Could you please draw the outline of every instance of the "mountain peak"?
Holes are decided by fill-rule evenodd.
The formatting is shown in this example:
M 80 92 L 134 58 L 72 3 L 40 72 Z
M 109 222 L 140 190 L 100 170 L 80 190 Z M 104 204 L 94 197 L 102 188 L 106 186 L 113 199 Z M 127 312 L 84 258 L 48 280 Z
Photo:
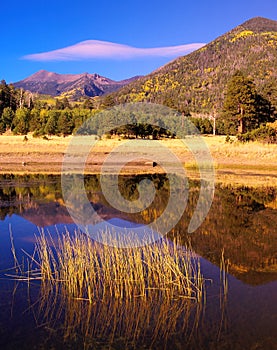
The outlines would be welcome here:
M 250 30 L 254 32 L 260 33 L 261 32 L 269 32 L 274 31 L 272 32 L 277 32 L 277 21 L 262 17 L 255 17 L 253 18 L 248 20 L 242 24 L 240 26 L 244 28 L 245 29 Z
M 132 81 L 137 79 L 137 77 L 117 82 L 99 75 L 98 73 L 90 74 L 87 72 L 80 74 L 60 74 L 43 70 L 41 70 L 21 81 L 14 83 L 15 87 L 24 89 L 35 93 L 46 94 L 54 96 L 65 94 L 72 99 L 78 99 L 79 97 L 86 96 L 92 97 L 101 95 L 115 91 L 124 86 Z
M 38 80 L 45 81 L 50 79 L 57 78 L 58 74 L 44 70 L 40 70 L 27 78 L 25 79 L 30 81 L 34 80 Z

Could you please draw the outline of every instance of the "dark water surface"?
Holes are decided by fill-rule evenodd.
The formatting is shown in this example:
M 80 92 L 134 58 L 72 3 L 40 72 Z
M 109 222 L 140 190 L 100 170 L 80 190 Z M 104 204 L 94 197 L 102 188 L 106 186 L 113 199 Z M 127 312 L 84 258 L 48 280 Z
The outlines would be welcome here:
M 26 282 L 15 281 L 11 276 L 15 274 L 11 240 L 12 235 L 19 266 L 26 271 L 31 260 L 26 254 L 33 254 L 35 238 L 42 228 L 53 235 L 67 231 L 73 232 L 76 228 L 64 204 L 61 190 L 60 177 L 37 175 L 22 176 L 2 175 L 0 179 L 0 349 L 75 349 L 92 348 L 119 349 L 123 348 L 134 349 L 162 348 L 171 349 L 277 349 L 277 188 L 269 187 L 251 188 L 217 184 L 211 210 L 202 225 L 192 235 L 186 232 L 196 205 L 199 193 L 199 183 L 190 180 L 188 204 L 181 219 L 176 226 L 168 235 L 169 239 L 178 236 L 184 246 L 190 243 L 194 252 L 200 256 L 202 272 L 206 280 L 206 302 L 197 319 L 197 324 L 190 320 L 184 330 L 181 315 L 178 319 L 176 328 L 157 332 L 153 338 L 151 332 L 160 321 L 162 303 L 145 308 L 135 301 L 133 305 L 138 317 L 141 312 L 149 313 L 151 328 L 145 331 L 144 337 L 133 339 L 127 324 L 134 322 L 134 314 L 126 306 L 126 310 L 118 310 L 115 305 L 100 305 L 88 316 L 88 307 L 80 302 L 77 306 L 80 318 L 75 315 L 68 321 L 68 311 L 55 307 L 49 295 L 49 304 L 40 302 L 40 281 L 32 281 L 30 285 Z M 169 193 L 167 176 L 161 175 L 142 175 L 137 177 L 125 176 L 120 178 L 119 187 L 123 197 L 133 200 L 138 197 L 136 185 L 145 176 L 155 184 L 156 195 L 152 204 L 142 212 L 134 214 L 123 213 L 111 208 L 102 194 L 98 176 L 90 176 L 85 179 L 88 198 L 100 217 L 119 226 L 135 226 L 152 222 L 157 216 L 161 216 L 167 204 Z M 224 298 L 220 266 L 223 250 L 225 261 L 228 261 L 227 292 Z M 108 322 L 114 320 L 118 317 L 117 327 Z M 172 311 L 167 317 L 173 319 L 177 315 Z M 108 336 L 109 332 L 114 332 L 112 341 Z M 128 312 L 130 319 L 125 317 Z M 138 322 L 137 327 L 143 326 Z

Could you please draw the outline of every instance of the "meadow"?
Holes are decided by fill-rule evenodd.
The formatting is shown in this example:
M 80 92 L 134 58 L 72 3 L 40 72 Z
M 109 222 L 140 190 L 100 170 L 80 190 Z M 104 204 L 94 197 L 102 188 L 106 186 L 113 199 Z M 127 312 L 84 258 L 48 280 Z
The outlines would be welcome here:
M 225 136 L 204 136 L 202 138 L 210 151 L 214 164 L 218 181 L 228 182 L 228 178 L 235 182 L 242 182 L 249 181 L 251 185 L 258 183 L 265 183 L 276 184 L 275 176 L 277 169 L 277 144 L 266 144 L 258 142 L 241 143 L 234 138 L 227 142 Z M 9 173 L 18 174 L 33 173 L 60 174 L 64 155 L 73 136 L 63 137 L 52 136 L 47 138 L 34 138 L 32 134 L 28 134 L 27 139 L 23 136 L 5 135 L 0 136 L 0 173 Z M 88 157 L 87 162 L 86 172 L 92 174 L 99 173 L 103 162 L 111 151 L 116 151 L 117 147 L 122 145 L 126 140 L 115 138 L 108 139 L 104 138 L 97 142 Z M 193 156 L 182 141 L 177 139 L 164 139 L 159 141 L 164 146 L 169 149 L 178 157 L 190 176 L 196 176 L 197 165 Z M 154 168 L 150 165 L 138 160 L 128 163 L 121 172 L 130 174 L 150 173 L 160 173 L 164 170 L 158 166 Z M 89 143 L 95 140 L 95 136 L 82 136 L 80 139 L 80 147 Z M 132 140 L 133 144 L 132 149 L 135 150 L 137 145 L 148 140 Z M 149 144 L 149 139 L 145 151 L 145 158 L 147 158 L 147 148 Z

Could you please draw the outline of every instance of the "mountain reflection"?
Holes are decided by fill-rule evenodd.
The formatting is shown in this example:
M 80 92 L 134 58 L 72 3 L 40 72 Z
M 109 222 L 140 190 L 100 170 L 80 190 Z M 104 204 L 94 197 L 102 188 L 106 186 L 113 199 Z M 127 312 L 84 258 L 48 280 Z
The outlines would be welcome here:
M 277 276 L 277 259 L 276 255 L 277 245 L 277 189 L 273 187 L 250 188 L 246 187 L 235 187 L 218 184 L 211 209 L 205 220 L 197 231 L 191 234 L 187 234 L 187 228 L 197 203 L 199 192 L 199 181 L 189 181 L 189 194 L 187 206 L 181 219 L 175 228 L 169 234 L 170 238 L 175 235 L 180 236 L 183 243 L 190 242 L 195 252 L 219 267 L 223 247 L 226 257 L 230 262 L 229 272 L 249 284 L 259 284 L 275 280 Z M 17 214 L 40 227 L 44 227 L 59 224 L 71 224 L 72 220 L 64 204 L 59 176 L 35 175 L 20 176 L 6 175 L 0 175 L 0 219 L 4 220 L 8 215 Z M 147 224 L 161 216 L 168 202 L 169 190 L 169 182 L 166 175 L 153 175 L 123 176 L 119 177 L 119 188 L 123 197 L 130 200 L 138 199 L 137 183 L 146 178 L 154 183 L 156 191 L 155 197 L 151 205 L 141 212 L 132 214 L 118 211 L 111 207 L 101 192 L 99 176 L 95 175 L 85 177 L 85 185 L 88 198 L 98 215 L 104 220 L 118 218 L 136 223 Z M 77 212 L 82 208 L 74 208 Z M 110 179 L 112 184 L 114 179 Z

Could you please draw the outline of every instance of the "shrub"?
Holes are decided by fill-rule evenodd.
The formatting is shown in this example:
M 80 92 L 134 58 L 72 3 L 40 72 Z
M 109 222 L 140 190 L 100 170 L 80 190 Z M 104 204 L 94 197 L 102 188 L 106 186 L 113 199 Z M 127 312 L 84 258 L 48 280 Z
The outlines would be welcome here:
M 246 133 L 238 135 L 237 138 L 240 142 L 259 141 L 266 143 L 277 143 L 277 131 L 273 128 L 270 126 L 262 126 L 258 128 Z
M 228 143 L 229 143 L 231 139 L 229 135 L 227 135 L 225 139 L 225 142 Z
M 35 132 L 34 130 L 33 136 L 34 138 L 38 138 L 42 136 L 44 135 L 42 134 L 44 134 L 42 130 L 36 130 Z

